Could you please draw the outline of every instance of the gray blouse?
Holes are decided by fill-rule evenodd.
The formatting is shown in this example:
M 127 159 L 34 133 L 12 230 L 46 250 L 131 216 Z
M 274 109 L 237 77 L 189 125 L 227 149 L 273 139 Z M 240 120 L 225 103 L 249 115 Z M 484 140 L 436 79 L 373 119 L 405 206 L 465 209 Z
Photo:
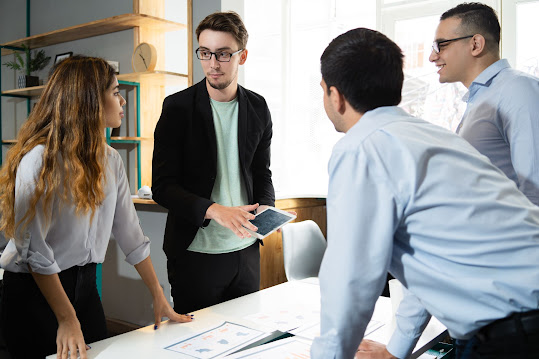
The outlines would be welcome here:
M 150 248 L 150 241 L 143 233 L 131 197 L 123 163 L 117 151 L 108 146 L 107 151 L 108 160 L 106 171 L 105 198 L 102 204 L 96 210 L 92 221 L 90 213 L 76 216 L 74 206 L 64 204 L 57 198 L 53 199 L 51 221 L 44 215 L 42 199 L 38 204 L 35 217 L 24 230 L 19 226 L 16 231 L 15 238 L 10 239 L 0 258 L 0 267 L 12 272 L 29 272 L 28 265 L 37 273 L 50 275 L 75 266 L 80 266 L 90 263 L 103 263 L 111 233 L 125 255 L 128 263 L 135 265 L 149 256 Z M 17 172 L 15 194 L 15 218 L 16 224 L 28 210 L 42 164 L 44 146 L 38 145 L 23 157 Z

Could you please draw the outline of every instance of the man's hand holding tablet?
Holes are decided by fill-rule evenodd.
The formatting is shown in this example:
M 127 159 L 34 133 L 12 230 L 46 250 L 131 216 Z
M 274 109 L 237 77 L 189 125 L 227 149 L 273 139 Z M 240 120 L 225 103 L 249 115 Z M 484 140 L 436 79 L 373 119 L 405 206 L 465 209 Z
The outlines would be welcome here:
M 249 221 L 259 229 L 256 232 L 246 229 L 249 233 L 257 238 L 262 239 L 280 228 L 287 223 L 293 220 L 297 217 L 295 213 L 292 213 L 281 210 L 274 207 L 268 207 L 257 213 L 255 219 Z

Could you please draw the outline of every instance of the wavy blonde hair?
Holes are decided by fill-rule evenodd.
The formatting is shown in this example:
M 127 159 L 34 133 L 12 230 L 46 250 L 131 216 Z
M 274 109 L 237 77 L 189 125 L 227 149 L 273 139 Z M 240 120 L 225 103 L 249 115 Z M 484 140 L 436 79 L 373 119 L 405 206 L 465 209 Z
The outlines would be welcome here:
M 37 204 L 43 198 L 43 211 L 50 214 L 53 200 L 58 195 L 62 204 L 73 205 L 77 214 L 92 212 L 92 219 L 96 209 L 103 201 L 105 196 L 104 191 L 106 158 L 105 123 L 105 93 L 113 83 L 115 74 L 111 66 L 104 59 L 81 56 L 73 56 L 59 63 L 54 70 L 38 102 L 19 131 L 16 144 L 8 151 L 5 163 L 0 171 L 0 230 L 9 238 L 13 237 L 18 226 L 22 224 L 24 228 L 35 217 Z M 15 223 L 15 187 L 17 170 L 23 157 L 38 145 L 44 145 L 44 150 L 41 168 L 29 209 L 18 223 Z

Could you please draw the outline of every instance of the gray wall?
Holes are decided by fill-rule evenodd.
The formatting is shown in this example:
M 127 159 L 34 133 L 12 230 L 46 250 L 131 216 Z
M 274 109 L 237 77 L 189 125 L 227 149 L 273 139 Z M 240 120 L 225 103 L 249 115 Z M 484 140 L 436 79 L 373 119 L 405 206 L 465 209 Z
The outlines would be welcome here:
M 133 9 L 133 0 L 120 0 L 112 2 L 105 0 L 95 0 L 91 2 L 79 0 L 35 0 L 31 2 L 30 17 L 30 36 L 125 13 L 130 13 Z M 39 77 L 41 82 L 46 82 L 50 70 L 57 54 L 68 52 L 99 57 L 120 62 L 120 73 L 131 73 L 131 55 L 133 51 L 133 29 L 110 34 L 64 43 L 43 48 L 47 56 L 52 57 L 49 65 L 44 69 L 34 74 Z M 26 1 L 0 0 L 0 43 L 11 41 L 26 37 Z M 14 139 L 18 130 L 27 117 L 28 113 L 25 99 L 8 97 L 2 97 L 2 139 Z M 17 88 L 17 76 L 24 73 L 8 69 L 6 66 L 1 66 L 1 91 Z M 126 162 L 134 156 L 134 151 L 119 151 Z M 1 63 L 14 60 L 13 54 L 1 57 Z M 3 146 L 2 154 L 4 159 L 8 146 Z
M 113 238 L 109 246 L 103 269 L 103 303 L 106 316 L 141 325 L 147 325 L 153 323 L 153 313 L 151 296 L 134 268 L 124 261 L 125 256 L 119 249 Z M 33 0 L 31 4 L 31 35 L 50 31 L 120 14 L 132 12 L 132 0 L 94 0 L 90 1 L 78 0 Z M 65 43 L 44 48 L 47 55 L 52 57 L 51 65 L 38 74 L 42 80 L 46 81 L 47 75 L 56 54 L 72 51 L 76 53 L 100 57 L 120 62 L 120 73 L 131 73 L 131 55 L 133 51 L 133 29 L 121 32 Z M 151 248 L 152 258 L 160 283 L 164 290 L 166 297 L 171 298 L 166 271 L 166 258 L 162 250 L 162 242 L 166 218 L 166 210 L 160 206 L 136 205 L 137 212 L 144 232 L 152 241 Z M 26 37 L 26 2 L 21 0 L 0 0 L 0 43 Z M 27 117 L 26 100 L 2 97 L 2 139 L 12 139 L 20 126 Z M 221 0 L 193 0 L 193 23 L 195 28 L 206 15 L 221 9 Z M 16 88 L 17 73 L 1 65 L 2 76 L 1 87 L 2 91 Z M 193 76 L 195 82 L 201 81 L 204 75 L 195 56 Z M 134 172 L 130 153 L 122 154 L 123 149 L 119 149 L 130 172 Z M 1 62 L 11 61 L 13 55 L 2 57 Z M 198 45 L 194 34 L 193 47 L 193 54 Z M 136 189 L 131 182 L 132 193 Z M 5 145 L 3 151 L 4 157 L 7 148 Z
M 202 80 L 205 76 L 202 70 L 198 59 L 196 58 L 195 51 L 198 47 L 198 44 L 195 31 L 199 23 L 208 15 L 214 12 L 221 10 L 221 0 L 193 0 L 193 51 L 192 49 L 193 57 L 193 83 L 196 83 Z

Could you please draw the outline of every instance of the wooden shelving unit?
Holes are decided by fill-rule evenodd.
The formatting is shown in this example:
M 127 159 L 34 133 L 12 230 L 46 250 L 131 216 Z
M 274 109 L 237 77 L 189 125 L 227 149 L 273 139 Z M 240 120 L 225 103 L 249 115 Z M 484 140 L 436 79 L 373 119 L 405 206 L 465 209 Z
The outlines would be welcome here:
M 153 83 L 165 86 L 188 86 L 189 76 L 186 74 L 177 73 L 165 71 L 147 71 L 149 72 L 133 73 L 121 74 L 117 76 L 119 81 L 126 81 L 140 83 L 141 81 L 148 80 Z M 0 93 L 4 96 L 11 96 L 30 97 L 32 98 L 39 97 L 45 86 L 45 85 L 40 86 L 30 87 L 3 91 Z
M 191 51 L 192 39 L 192 0 L 187 0 L 186 9 L 187 15 L 187 24 L 180 23 L 164 19 L 164 2 L 153 0 L 134 0 L 133 5 L 133 13 L 129 13 L 110 17 L 19 39 L 0 44 L 1 56 L 12 54 L 14 48 L 20 48 L 22 44 L 34 49 L 126 30 L 133 29 L 134 48 L 141 42 L 150 42 L 158 48 L 158 70 L 146 72 L 121 74 L 117 76 L 118 80 L 129 85 L 137 85 L 137 94 L 140 98 L 136 105 L 137 120 L 141 123 L 136 125 L 137 132 L 136 136 L 122 137 L 107 135 L 107 142 L 113 144 L 132 144 L 137 147 L 138 185 L 151 185 L 151 159 L 153 151 L 153 131 L 160 114 L 162 102 L 166 94 L 165 87 L 171 87 L 186 88 L 192 84 L 192 55 Z M 188 46 L 186 50 L 188 66 L 188 74 L 184 74 L 161 70 L 159 68 L 165 68 L 164 57 L 164 32 L 186 30 Z M 29 99 L 39 97 L 45 86 L 0 91 L 1 96 L 20 97 Z M 0 141 L 5 145 L 16 143 L 13 138 Z M 28 111 L 30 111 L 30 102 L 28 102 Z
M 0 44 L 4 46 L 19 47 L 23 43 L 31 49 L 44 47 L 71 41 L 83 39 L 139 27 L 150 27 L 152 31 L 165 32 L 187 29 L 187 25 L 144 14 L 135 14 L 129 13 L 86 23 L 20 39 Z M 2 56 L 13 53 L 13 50 L 2 48 L 1 53 Z
M 123 81 L 127 81 L 140 83 L 146 81 L 163 86 L 188 86 L 189 76 L 186 74 L 164 71 L 150 71 L 146 72 L 134 73 L 121 74 L 117 76 L 118 80 Z
M 111 136 L 110 139 L 111 142 L 122 141 L 122 142 L 131 141 L 150 141 L 154 140 L 152 138 L 138 137 L 125 137 L 115 136 Z
M 158 204 L 154 201 L 150 199 L 142 199 L 134 197 L 132 197 L 132 199 L 133 203 L 138 204 L 144 204 L 155 205 Z
M 12 96 L 29 97 L 33 98 L 34 97 L 39 97 L 45 86 L 43 84 L 42 86 L 38 86 L 25 88 L 16 89 L 4 91 L 3 90 L 1 94 L 4 96 Z

